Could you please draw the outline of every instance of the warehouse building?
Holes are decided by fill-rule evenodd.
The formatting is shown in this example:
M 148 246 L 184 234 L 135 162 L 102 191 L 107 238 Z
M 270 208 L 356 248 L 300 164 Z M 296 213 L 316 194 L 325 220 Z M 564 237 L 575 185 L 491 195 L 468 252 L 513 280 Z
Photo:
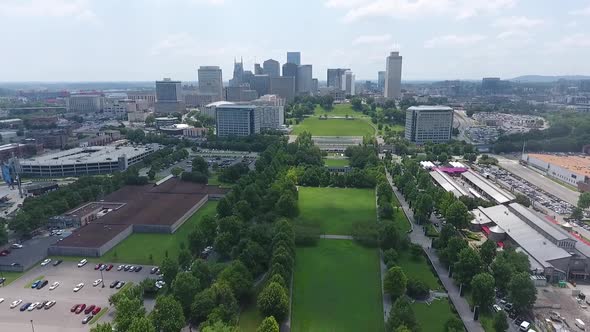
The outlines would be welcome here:
M 156 144 L 136 146 L 114 146 L 116 145 L 103 146 L 81 147 L 40 156 L 20 161 L 20 173 L 25 176 L 34 177 L 61 177 L 106 174 L 125 170 L 130 166 L 140 162 L 149 155 L 161 147 Z
M 498 204 L 505 204 L 513 201 L 517 198 L 511 193 L 498 187 L 498 186 L 494 184 L 484 177 L 471 170 L 467 170 L 461 174 L 462 178 L 468 183 L 475 189 L 479 195 L 483 196 L 483 198 L 494 202 Z
M 590 156 L 580 155 L 564 155 L 542 154 L 523 154 L 521 159 L 525 163 L 542 171 L 548 176 L 568 184 L 575 186 L 582 191 L 590 191 Z

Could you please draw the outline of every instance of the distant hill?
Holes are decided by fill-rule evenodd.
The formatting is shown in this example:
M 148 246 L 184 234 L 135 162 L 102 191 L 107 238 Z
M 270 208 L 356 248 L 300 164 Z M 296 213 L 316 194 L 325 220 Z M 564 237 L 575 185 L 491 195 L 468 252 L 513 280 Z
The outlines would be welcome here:
M 519 76 L 508 80 L 529 83 L 548 83 L 557 81 L 562 79 L 565 80 L 577 80 L 590 79 L 590 76 L 580 75 L 572 75 L 554 76 L 532 75 L 522 75 L 524 76 Z

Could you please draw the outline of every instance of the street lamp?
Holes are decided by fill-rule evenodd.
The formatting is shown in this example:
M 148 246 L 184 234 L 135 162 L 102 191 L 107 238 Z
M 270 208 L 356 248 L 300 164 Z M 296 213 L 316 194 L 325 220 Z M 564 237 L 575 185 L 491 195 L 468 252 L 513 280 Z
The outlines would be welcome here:
M 102 269 L 100 269 L 101 279 L 102 288 L 106 287 L 104 286 L 104 282 L 105 282 L 103 277 L 103 273 Z
M 30 320 L 31 325 L 32 329 L 32 332 L 34 332 L 34 329 L 33 320 Z

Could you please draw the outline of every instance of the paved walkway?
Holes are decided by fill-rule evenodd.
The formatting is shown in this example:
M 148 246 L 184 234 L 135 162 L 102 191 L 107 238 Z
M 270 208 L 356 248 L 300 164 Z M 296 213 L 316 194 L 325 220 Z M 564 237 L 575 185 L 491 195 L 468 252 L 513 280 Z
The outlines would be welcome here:
M 431 249 L 431 239 L 426 236 L 420 227 L 416 227 L 409 235 L 411 242 L 420 245 L 424 250 L 432 264 L 448 294 L 451 300 L 469 332 L 482 332 L 484 331 L 479 321 L 475 321 L 467 300 L 459 295 L 459 289 L 451 278 L 448 277 L 448 270 L 440 261 L 435 251 Z M 404 198 L 394 185 L 390 174 L 387 171 L 387 178 L 409 221 L 414 225 L 414 218 L 413 213 Z
M 324 234 L 319 236 L 322 239 L 328 239 L 345 240 L 353 240 L 353 237 L 348 235 L 334 235 Z

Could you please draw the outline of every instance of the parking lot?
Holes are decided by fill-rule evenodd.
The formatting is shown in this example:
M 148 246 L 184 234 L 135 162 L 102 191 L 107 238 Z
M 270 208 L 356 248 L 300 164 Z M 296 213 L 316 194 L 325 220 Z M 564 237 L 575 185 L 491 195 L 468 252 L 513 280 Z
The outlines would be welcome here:
M 0 288 L 0 297 L 5 299 L 0 305 L 0 331 L 30 331 L 32 323 L 36 331 L 56 332 L 71 331 L 90 331 L 90 326 L 81 323 L 85 313 L 77 314 L 71 313 L 70 309 L 77 304 L 96 305 L 105 310 L 109 307 L 108 298 L 119 290 L 108 287 L 115 280 L 137 283 L 146 278 L 155 276 L 150 274 L 151 266 L 144 266 L 140 272 L 134 272 L 116 271 L 118 264 L 113 264 L 114 268 L 110 271 L 102 271 L 105 288 L 100 285 L 93 287 L 93 282 L 101 277 L 100 271 L 94 270 L 95 264 L 89 263 L 81 268 L 77 268 L 77 262 L 64 262 L 57 266 L 50 264 L 33 268 L 20 278 L 7 286 Z M 56 301 L 55 306 L 48 310 L 44 309 L 20 312 L 21 305 L 28 302 L 42 302 L 48 300 Z M 26 286 L 36 279 L 43 279 L 48 280 L 48 285 L 39 290 Z M 10 309 L 11 302 L 19 299 L 23 301 L 16 308 Z M 79 283 L 84 283 L 84 287 L 78 293 L 72 290 Z M 100 322 L 112 319 L 112 312 L 101 317 Z M 54 290 L 48 289 L 55 280 L 61 284 Z

